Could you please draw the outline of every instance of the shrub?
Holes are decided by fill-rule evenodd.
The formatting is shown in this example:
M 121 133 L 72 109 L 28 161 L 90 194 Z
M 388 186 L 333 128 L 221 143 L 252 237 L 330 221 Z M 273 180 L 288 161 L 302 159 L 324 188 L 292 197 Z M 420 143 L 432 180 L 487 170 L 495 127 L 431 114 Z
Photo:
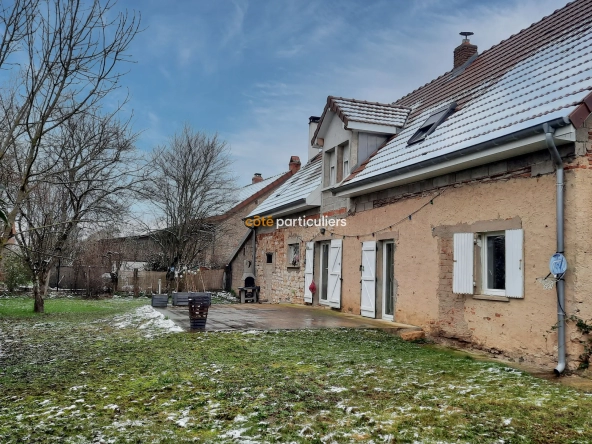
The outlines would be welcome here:
M 9 253 L 5 255 L 2 267 L 4 282 L 9 291 L 13 292 L 18 289 L 19 286 L 23 286 L 31 283 L 31 276 L 30 272 L 20 255 L 13 253 Z

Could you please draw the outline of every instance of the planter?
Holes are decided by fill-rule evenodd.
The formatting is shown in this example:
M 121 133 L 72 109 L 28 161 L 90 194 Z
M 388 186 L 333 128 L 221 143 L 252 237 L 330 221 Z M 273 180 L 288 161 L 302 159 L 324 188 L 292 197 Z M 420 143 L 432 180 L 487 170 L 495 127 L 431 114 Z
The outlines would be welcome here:
M 188 300 L 190 296 L 190 293 L 184 292 L 182 293 L 173 293 L 172 298 L 173 298 L 172 302 L 173 306 L 188 306 Z
M 195 293 L 190 296 L 188 304 L 189 306 L 190 328 L 193 330 L 204 330 L 206 325 L 208 311 L 211 304 L 211 295 L 208 293 Z
M 153 307 L 157 307 L 166 308 L 168 304 L 168 294 L 158 294 L 156 295 L 152 295 L 152 300 L 151 304 Z

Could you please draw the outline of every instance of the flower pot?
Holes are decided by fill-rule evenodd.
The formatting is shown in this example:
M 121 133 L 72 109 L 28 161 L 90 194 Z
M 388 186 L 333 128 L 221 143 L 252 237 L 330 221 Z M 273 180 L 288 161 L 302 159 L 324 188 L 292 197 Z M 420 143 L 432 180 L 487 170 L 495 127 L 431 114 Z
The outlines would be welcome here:
M 190 297 L 190 293 L 186 292 L 182 293 L 173 293 L 172 298 L 173 298 L 172 302 L 173 306 L 187 306 L 188 304 L 188 298 Z
M 151 305 L 154 307 L 159 307 L 163 308 L 167 307 L 168 303 L 168 294 L 159 294 L 155 295 L 152 295 L 152 301 Z

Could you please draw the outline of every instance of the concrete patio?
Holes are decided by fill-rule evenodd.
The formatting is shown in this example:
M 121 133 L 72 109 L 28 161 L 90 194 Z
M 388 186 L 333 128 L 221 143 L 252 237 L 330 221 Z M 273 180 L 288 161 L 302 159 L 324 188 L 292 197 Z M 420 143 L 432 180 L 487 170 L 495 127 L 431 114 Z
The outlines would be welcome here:
M 388 330 L 394 333 L 402 330 L 409 331 L 422 331 L 419 327 L 387 321 L 367 318 L 357 315 L 348 314 L 321 307 L 315 307 L 292 304 L 213 304 L 209 310 L 206 331 L 239 330 L 285 330 L 335 328 L 367 328 Z M 158 310 L 185 330 L 189 331 L 188 307 L 169 307 Z

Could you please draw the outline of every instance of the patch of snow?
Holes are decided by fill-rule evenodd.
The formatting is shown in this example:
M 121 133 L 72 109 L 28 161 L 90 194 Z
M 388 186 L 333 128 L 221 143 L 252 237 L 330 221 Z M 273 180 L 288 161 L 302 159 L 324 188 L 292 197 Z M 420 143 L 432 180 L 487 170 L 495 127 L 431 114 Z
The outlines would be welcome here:
M 331 387 L 327 390 L 326 391 L 334 393 L 340 393 L 347 390 L 347 388 L 343 387 Z
M 151 305 L 147 305 L 138 308 L 134 311 L 126 314 L 115 317 L 113 325 L 116 328 L 135 328 L 146 331 L 145 337 L 149 338 L 157 334 L 173 332 L 183 332 L 182 328 L 169 319 L 165 319 L 165 315 L 156 310 Z
M 242 428 L 240 429 L 230 430 L 221 435 L 222 438 L 229 438 L 236 439 L 241 438 L 243 433 L 244 433 L 249 429 L 247 428 Z

